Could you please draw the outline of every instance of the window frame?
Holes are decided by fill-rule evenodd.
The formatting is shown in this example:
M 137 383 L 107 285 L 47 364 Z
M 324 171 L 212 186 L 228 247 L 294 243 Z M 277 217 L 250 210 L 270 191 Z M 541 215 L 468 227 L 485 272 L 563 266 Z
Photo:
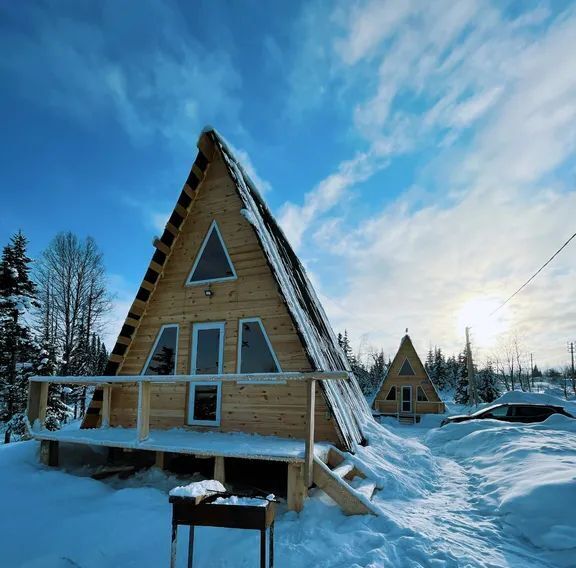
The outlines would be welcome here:
M 398 376 L 401 377 L 415 377 L 416 373 L 413 367 L 408 358 L 409 357 L 405 357 L 398 371 Z M 402 374 L 401 370 L 405 367 L 403 366 L 407 363 L 409 367 L 412 372 L 411 374 Z
M 416 394 L 416 402 L 430 402 L 430 401 L 426 393 L 421 385 L 417 385 Z M 421 401 L 419 397 L 420 392 L 422 393 L 424 398 Z
M 194 286 L 236 280 L 238 277 L 234 266 L 228 252 L 226 245 L 219 228 L 217 221 L 214 219 L 205 235 L 199 250 L 197 254 L 191 269 L 186 279 L 185 286 Z M 216 233 L 223 249 L 228 262 L 232 270 L 233 275 L 219 278 L 192 281 L 191 279 L 201 259 L 210 237 L 213 231 L 216 231 Z
M 239 319 L 238 328 L 237 357 L 236 367 L 239 374 L 255 375 L 257 376 L 261 375 L 263 379 L 262 381 L 247 380 L 248 381 L 236 381 L 240 384 L 244 384 L 248 383 L 253 384 L 263 383 L 264 384 L 285 384 L 286 380 L 266 380 L 265 377 L 277 374 L 282 372 L 282 368 L 266 331 L 266 329 L 260 317 L 251 317 L 249 318 L 243 318 Z M 258 323 L 267 345 L 278 370 L 276 372 L 254 373 L 242 373 L 241 368 L 242 341 L 243 325 L 245 323 L 254 323 L 254 321 Z
M 395 385 L 392 385 L 389 390 L 384 400 L 388 402 L 397 402 L 398 399 L 397 394 L 397 390 Z M 394 391 L 394 398 L 389 398 L 392 391 Z
M 144 376 L 147 369 L 162 335 L 163 331 L 168 328 L 176 328 L 176 341 L 174 359 L 174 375 L 177 374 L 178 360 L 179 327 L 179 324 L 175 323 L 168 324 L 163 324 L 160 328 L 156 336 L 155 340 L 146 360 L 142 368 L 140 375 Z M 148 376 L 163 376 L 161 375 L 145 375 Z M 163 375 L 166 376 L 171 376 L 169 375 Z
M 190 383 L 190 390 L 188 398 L 188 409 L 187 424 L 193 426 L 210 426 L 219 427 L 221 423 L 221 387 L 222 383 L 219 381 L 195 381 Z M 196 397 L 196 386 L 216 386 L 216 420 L 196 420 L 193 418 L 194 414 L 194 408 Z
M 216 427 L 220 426 L 221 420 L 222 386 L 222 381 L 190 381 L 189 386 L 188 399 L 187 424 L 193 426 L 212 426 Z M 201 322 L 192 324 L 191 350 L 190 365 L 191 374 L 196 376 L 198 337 L 198 332 L 202 330 L 218 329 L 220 331 L 218 351 L 218 375 L 223 374 L 224 356 L 225 328 L 226 321 L 221 321 L 217 322 Z M 208 420 L 194 420 L 195 386 L 198 385 L 202 386 L 209 385 L 217 386 L 217 397 L 216 420 L 212 421 Z

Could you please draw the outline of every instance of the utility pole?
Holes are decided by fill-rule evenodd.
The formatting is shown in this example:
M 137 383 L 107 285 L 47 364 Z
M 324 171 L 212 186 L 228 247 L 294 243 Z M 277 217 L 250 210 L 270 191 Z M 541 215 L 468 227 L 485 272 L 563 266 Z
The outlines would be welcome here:
M 573 389 L 575 394 L 576 394 L 576 387 L 575 368 L 574 361 L 575 347 L 574 342 L 569 342 L 568 347 L 568 351 L 570 352 L 571 356 L 571 380 Z
M 470 400 L 473 405 L 476 406 L 478 405 L 478 397 L 475 378 L 469 334 L 469 327 L 465 327 L 466 337 L 466 349 L 467 369 L 469 388 Z

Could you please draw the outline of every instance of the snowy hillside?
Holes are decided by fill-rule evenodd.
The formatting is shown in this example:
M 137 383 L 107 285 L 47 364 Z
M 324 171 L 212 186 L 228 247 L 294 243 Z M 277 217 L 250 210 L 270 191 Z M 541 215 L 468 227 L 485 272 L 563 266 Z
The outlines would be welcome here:
M 370 427 L 370 445 L 360 451 L 381 489 L 374 499 L 382 515 L 347 517 L 321 491 L 313 491 L 300 516 L 282 508 L 276 526 L 276 565 L 282 567 L 383 566 L 406 567 L 530 567 L 575 566 L 576 553 L 576 422 L 558 415 L 541 424 L 519 425 L 480 421 L 443 427 L 387 425 Z M 0 529 L 2 566 L 34 568 L 145 566 L 168 565 L 170 514 L 167 491 L 185 481 L 154 469 L 124 481 L 114 478 L 105 482 L 90 479 L 86 461 L 98 462 L 98 455 L 84 449 L 82 456 L 63 449 L 63 469 L 52 469 L 39 465 L 37 442 L 21 442 L 0 447 Z M 195 567 L 251 567 L 257 564 L 258 534 L 222 529 L 199 529 Z M 178 553 L 184 566 L 184 549 Z M 565 403 L 572 413 L 574 403 Z

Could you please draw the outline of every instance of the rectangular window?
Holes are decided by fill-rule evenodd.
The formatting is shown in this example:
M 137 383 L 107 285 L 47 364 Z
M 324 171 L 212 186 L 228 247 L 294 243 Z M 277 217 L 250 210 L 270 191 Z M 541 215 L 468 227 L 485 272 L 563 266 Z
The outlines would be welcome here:
M 176 364 L 178 337 L 178 324 L 169 324 L 161 327 L 142 372 L 143 375 L 171 375 L 175 374 L 176 368 Z
M 211 323 L 193 324 L 192 345 L 191 374 L 196 375 L 219 375 L 223 373 L 224 322 Z M 219 426 L 220 422 L 221 392 L 221 381 L 216 381 L 204 382 L 191 382 L 189 393 L 188 424 L 197 425 Z
M 190 407 L 191 413 L 189 423 L 199 425 L 219 425 L 220 421 L 220 383 L 196 383 L 191 384 Z

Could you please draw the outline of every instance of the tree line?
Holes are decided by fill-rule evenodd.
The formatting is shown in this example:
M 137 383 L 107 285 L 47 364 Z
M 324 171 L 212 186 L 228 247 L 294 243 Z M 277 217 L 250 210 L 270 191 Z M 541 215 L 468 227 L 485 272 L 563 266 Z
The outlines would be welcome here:
M 103 258 L 94 240 L 89 237 L 82 240 L 70 232 L 57 234 L 35 262 L 28 255 L 28 240 L 20 230 L 11 237 L 0 258 L 0 430 L 4 430 L 4 442 L 25 436 L 28 430 L 25 414 L 28 391 L 28 381 L 31 376 L 68 375 L 96 376 L 102 374 L 109 355 L 101 338 L 106 315 L 111 307 L 111 299 L 107 290 Z M 46 423 L 47 428 L 56 429 L 64 422 L 82 415 L 85 409 L 87 393 L 85 387 L 72 387 L 50 384 Z
M 567 399 L 569 386 L 576 396 L 576 378 L 566 369 L 559 371 L 552 368 L 543 373 L 537 366 L 532 364 L 518 337 L 515 335 L 504 342 L 491 358 L 482 364 L 474 363 L 474 373 L 479 402 L 492 402 L 506 391 L 517 390 L 531 392 L 537 389 L 539 380 L 545 379 L 548 383 L 557 384 L 562 388 Z M 465 405 L 470 403 L 470 388 L 465 347 L 457 355 L 446 355 L 440 347 L 430 347 L 424 362 L 425 369 L 437 390 L 443 393 L 445 397 L 453 397 L 455 403 Z M 345 354 L 364 394 L 369 399 L 374 396 L 382 383 L 391 364 L 391 358 L 386 358 L 382 349 L 370 349 L 366 355 L 355 354 L 351 346 L 347 331 L 337 335 L 338 342 Z

